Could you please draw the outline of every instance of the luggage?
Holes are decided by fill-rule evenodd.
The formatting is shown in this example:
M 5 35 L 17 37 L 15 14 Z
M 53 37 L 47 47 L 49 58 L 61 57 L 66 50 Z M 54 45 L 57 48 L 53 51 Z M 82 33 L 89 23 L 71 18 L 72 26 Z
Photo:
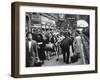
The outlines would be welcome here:
M 71 61 L 72 63 L 77 62 L 79 57 L 78 54 L 75 53 L 75 55 L 74 53 L 72 57 L 71 55 Z
M 54 48 L 54 44 L 50 43 L 48 44 L 46 44 L 45 47 L 46 50 L 52 50 Z

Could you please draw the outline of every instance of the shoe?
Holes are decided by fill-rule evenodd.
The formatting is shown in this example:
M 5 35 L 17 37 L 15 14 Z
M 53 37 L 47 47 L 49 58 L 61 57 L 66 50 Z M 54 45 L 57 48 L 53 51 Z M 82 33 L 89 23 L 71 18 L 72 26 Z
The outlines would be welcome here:
M 42 64 L 44 64 L 44 61 L 42 61 Z
M 69 62 L 66 62 L 66 64 L 69 64 Z
M 58 59 L 57 57 L 56 61 L 60 60 Z
M 64 62 L 67 64 L 69 64 L 69 61 Z

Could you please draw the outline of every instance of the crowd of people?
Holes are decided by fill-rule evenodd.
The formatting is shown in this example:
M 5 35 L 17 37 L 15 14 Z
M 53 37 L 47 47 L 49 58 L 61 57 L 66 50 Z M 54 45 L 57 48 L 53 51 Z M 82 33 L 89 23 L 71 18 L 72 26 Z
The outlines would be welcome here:
M 56 57 L 56 61 L 59 61 L 59 55 L 63 55 L 63 62 L 67 64 L 71 64 L 70 63 L 78 60 L 78 58 L 82 57 L 80 56 L 82 51 L 81 48 L 81 43 L 82 45 L 81 38 L 81 32 L 77 30 L 72 31 L 70 30 L 61 31 L 59 30 L 44 30 L 36 29 L 31 32 L 27 32 L 26 35 L 26 67 L 42 66 L 43 65 L 45 60 L 50 60 L 52 56 L 55 56 Z M 69 60 L 70 56 L 71 51 L 69 50 L 72 50 L 73 54 L 72 58 L 71 56 L 71 60 L 70 62 L 70 58 Z

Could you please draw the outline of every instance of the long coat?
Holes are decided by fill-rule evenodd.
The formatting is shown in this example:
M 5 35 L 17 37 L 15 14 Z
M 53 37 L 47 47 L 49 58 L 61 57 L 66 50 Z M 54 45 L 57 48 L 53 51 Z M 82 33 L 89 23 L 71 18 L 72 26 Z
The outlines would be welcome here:
M 36 42 L 32 40 L 26 40 L 26 67 L 33 67 L 34 65 L 36 52 Z
M 42 34 L 38 34 L 37 37 L 37 41 L 36 39 L 37 43 L 38 43 L 42 42 L 43 43 L 38 46 L 41 48 L 38 48 L 38 55 L 40 60 L 45 60 L 45 46 Z
M 81 53 L 81 47 L 82 41 L 81 43 L 81 38 L 82 37 L 79 36 L 75 37 L 73 44 L 74 48 L 74 52 L 77 53 Z
M 61 41 L 61 45 L 60 45 L 63 50 L 69 50 L 69 49 L 73 42 L 72 42 L 71 38 L 68 37 L 66 38 Z
M 61 41 L 61 46 L 60 44 L 63 56 L 63 61 L 67 63 L 69 63 L 70 50 L 70 46 L 72 46 L 72 41 L 70 37 L 66 37 L 65 39 Z M 67 58 L 66 55 L 66 51 L 67 53 Z

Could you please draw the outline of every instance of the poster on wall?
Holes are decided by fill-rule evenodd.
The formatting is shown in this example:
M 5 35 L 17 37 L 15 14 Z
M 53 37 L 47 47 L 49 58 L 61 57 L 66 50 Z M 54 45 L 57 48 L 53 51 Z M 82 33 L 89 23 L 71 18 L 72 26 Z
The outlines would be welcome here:
M 78 74 L 93 73 L 97 73 L 97 7 L 95 6 L 84 6 L 72 5 L 52 4 L 35 3 L 21 2 L 15 2 L 13 3 L 12 4 L 12 34 L 11 32 L 12 38 L 12 53 L 11 76 L 17 78 L 22 77 L 31 77 L 48 76 L 65 75 Z

